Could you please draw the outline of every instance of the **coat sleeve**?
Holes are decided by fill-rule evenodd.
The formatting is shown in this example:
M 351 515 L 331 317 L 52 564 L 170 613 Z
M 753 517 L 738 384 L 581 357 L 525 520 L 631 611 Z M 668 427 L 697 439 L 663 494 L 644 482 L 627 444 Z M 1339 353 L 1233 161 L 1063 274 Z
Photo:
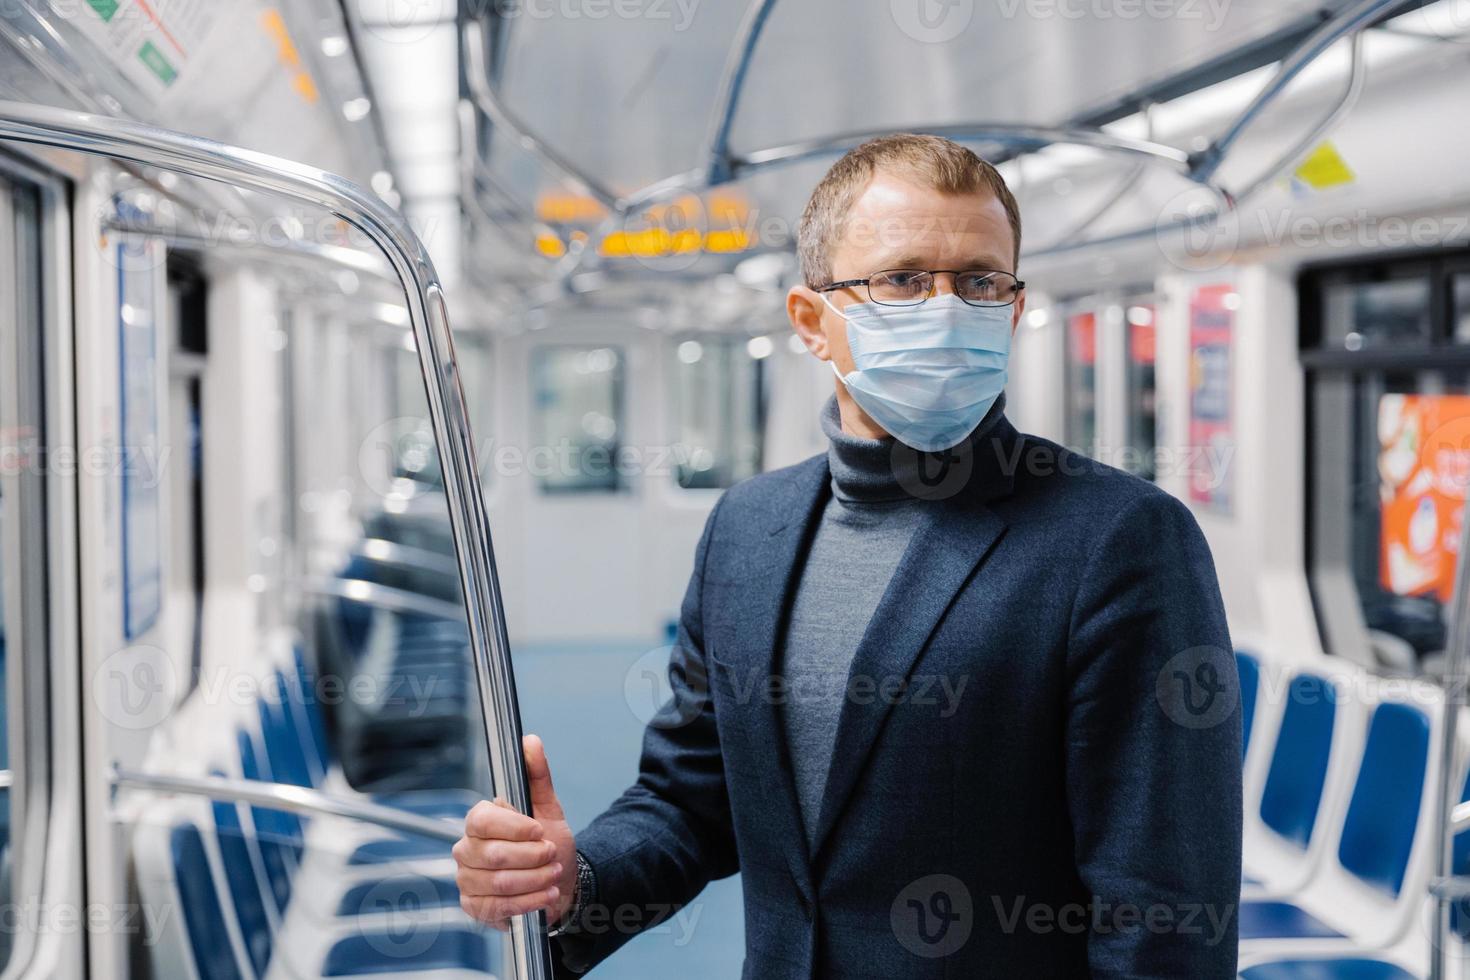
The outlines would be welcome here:
M 709 518 L 696 551 L 694 569 L 681 609 L 677 638 L 668 669 L 673 694 L 645 730 L 638 780 L 576 837 L 577 846 L 595 874 L 596 887 L 574 930 L 553 941 L 558 980 L 586 972 L 636 935 L 675 914 L 711 881 L 736 873 L 738 866 L 732 819 L 705 659 L 702 584 L 712 536 L 723 498 Z
M 1173 496 L 1150 492 L 1125 505 L 1092 547 L 1073 604 L 1068 649 L 1066 787 L 1078 872 L 1092 902 L 1088 955 L 1093 978 L 1235 978 L 1241 871 L 1241 718 L 1239 680 L 1211 555 L 1191 512 Z

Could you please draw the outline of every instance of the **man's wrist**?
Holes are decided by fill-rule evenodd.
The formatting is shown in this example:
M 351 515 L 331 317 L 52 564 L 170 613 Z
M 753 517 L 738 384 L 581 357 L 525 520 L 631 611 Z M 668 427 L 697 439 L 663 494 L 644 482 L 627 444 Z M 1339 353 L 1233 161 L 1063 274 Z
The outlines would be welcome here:
M 581 916 L 594 899 L 596 882 L 595 875 L 591 866 L 579 850 L 575 854 L 577 874 L 572 902 L 563 915 L 548 931 L 548 936 L 553 938 L 576 930 Z

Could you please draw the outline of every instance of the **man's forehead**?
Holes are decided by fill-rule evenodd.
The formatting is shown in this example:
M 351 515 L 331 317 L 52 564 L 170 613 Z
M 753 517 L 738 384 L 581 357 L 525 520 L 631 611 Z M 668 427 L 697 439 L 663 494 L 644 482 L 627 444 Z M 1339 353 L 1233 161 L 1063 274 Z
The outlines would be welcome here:
M 838 230 L 833 259 L 861 259 L 878 262 L 886 267 L 908 267 L 913 263 L 910 257 L 931 256 L 937 261 L 953 262 L 959 267 L 1009 268 L 1013 250 L 1010 227 L 1003 209 L 994 199 L 995 210 L 982 206 L 985 202 L 977 195 L 971 207 L 959 206 L 947 211 L 923 207 L 889 208 L 879 213 L 864 209 L 854 209 Z M 972 203 L 967 196 L 955 196 L 954 202 Z

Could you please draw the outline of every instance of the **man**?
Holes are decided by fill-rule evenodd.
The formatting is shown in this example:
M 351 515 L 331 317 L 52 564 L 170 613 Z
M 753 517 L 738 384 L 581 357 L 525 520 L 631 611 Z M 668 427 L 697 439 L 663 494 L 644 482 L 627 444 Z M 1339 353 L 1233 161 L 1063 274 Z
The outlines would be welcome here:
M 1015 273 L 1021 232 L 1017 206 L 999 174 L 965 148 L 936 137 L 898 134 L 859 146 L 835 165 L 813 194 L 799 230 L 804 282 L 788 295 L 788 317 L 804 344 L 838 376 L 821 423 L 832 441 L 828 453 L 732 487 L 714 509 L 697 550 L 669 673 L 675 695 L 647 730 L 638 782 L 575 838 L 559 807 L 541 741 L 526 738 L 535 819 L 498 804 L 477 804 L 455 849 L 464 910 L 490 924 L 544 907 L 554 927 L 558 976 L 581 974 L 715 879 L 741 872 L 746 916 L 745 978 L 1234 977 L 1240 864 L 1240 721 L 1234 661 L 1209 551 L 1186 506 L 1151 485 L 1016 431 L 1003 416 L 1007 353 L 1026 298 Z

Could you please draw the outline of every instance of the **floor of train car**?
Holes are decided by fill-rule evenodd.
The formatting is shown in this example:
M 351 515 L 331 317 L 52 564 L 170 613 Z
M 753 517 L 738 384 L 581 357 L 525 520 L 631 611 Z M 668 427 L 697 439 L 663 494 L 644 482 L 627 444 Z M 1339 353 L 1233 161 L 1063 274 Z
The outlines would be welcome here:
M 573 829 L 581 829 L 635 780 L 644 724 L 623 692 L 630 672 L 652 666 L 638 661 L 657 645 L 523 644 L 516 648 L 515 667 L 525 731 L 540 735 L 546 744 L 554 782 Z M 676 980 L 697 973 L 704 980 L 739 980 L 743 955 L 743 914 L 738 877 L 712 883 L 674 921 L 632 941 L 594 973 L 603 980 Z

